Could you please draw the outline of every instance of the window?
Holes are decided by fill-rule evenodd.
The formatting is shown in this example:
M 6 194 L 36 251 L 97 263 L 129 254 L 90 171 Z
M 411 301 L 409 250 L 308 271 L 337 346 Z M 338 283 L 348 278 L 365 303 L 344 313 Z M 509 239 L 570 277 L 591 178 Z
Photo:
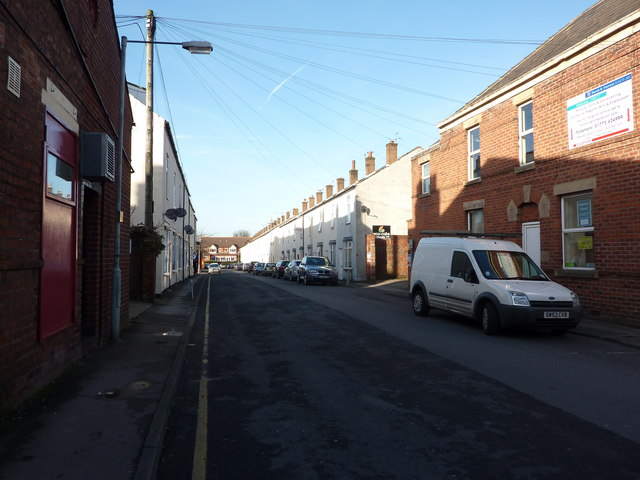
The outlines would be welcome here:
M 336 244 L 335 242 L 331 242 L 329 246 L 329 259 L 332 264 L 336 265 L 336 256 L 335 258 L 336 250 Z
M 350 224 L 351 222 L 352 213 L 351 208 L 351 196 L 347 197 L 347 213 L 346 224 Z
M 60 158 L 48 152 L 47 159 L 47 193 L 61 199 L 74 201 L 73 180 L 73 176 L 74 172 L 73 167 L 65 162 Z
M 484 218 L 482 208 L 477 210 L 471 210 L 467 212 L 468 224 L 468 231 L 475 233 L 484 233 Z
M 529 164 L 534 162 L 534 148 L 533 125 L 533 119 L 532 102 L 527 103 L 519 106 L 519 150 L 520 164 L 522 165 Z
M 317 255 L 319 256 L 323 256 L 323 243 L 318 243 L 317 246 Z
M 594 230 L 592 214 L 592 193 L 584 193 L 579 195 L 567 196 L 562 199 L 563 256 L 563 263 L 565 268 L 595 269 L 594 252 Z
M 347 268 L 351 268 L 352 266 L 352 257 L 353 241 L 349 240 L 344 242 L 344 267 Z
M 468 170 L 469 180 L 480 179 L 480 127 L 478 126 L 468 131 Z
M 452 258 L 451 272 L 451 276 L 463 279 L 468 282 L 477 282 L 477 277 L 471 262 L 468 256 L 465 252 L 458 251 L 454 251 Z
M 431 163 L 427 162 L 423 164 L 422 165 L 422 193 L 425 194 L 429 194 L 430 192 L 430 164 Z

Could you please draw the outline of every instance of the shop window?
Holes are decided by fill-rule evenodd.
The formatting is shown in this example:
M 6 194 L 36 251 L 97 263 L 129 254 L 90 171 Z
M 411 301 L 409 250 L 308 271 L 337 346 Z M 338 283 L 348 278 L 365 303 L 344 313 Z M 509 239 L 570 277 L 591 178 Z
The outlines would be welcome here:
M 594 250 L 594 231 L 592 209 L 592 193 L 583 193 L 583 194 L 568 196 L 562 199 L 563 256 L 563 263 L 565 268 L 586 269 L 595 269 Z

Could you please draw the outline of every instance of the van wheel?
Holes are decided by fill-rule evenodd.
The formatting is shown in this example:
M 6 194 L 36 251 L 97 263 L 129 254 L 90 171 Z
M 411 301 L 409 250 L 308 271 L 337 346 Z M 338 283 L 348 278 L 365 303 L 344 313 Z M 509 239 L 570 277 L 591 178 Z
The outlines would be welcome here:
M 415 290 L 412 295 L 414 313 L 419 316 L 427 316 L 429 309 L 429 305 L 425 293 L 420 289 Z
M 485 334 L 489 335 L 493 335 L 497 334 L 500 328 L 498 314 L 494 305 L 489 302 L 485 302 L 482 308 L 481 315 L 481 319 L 482 329 Z

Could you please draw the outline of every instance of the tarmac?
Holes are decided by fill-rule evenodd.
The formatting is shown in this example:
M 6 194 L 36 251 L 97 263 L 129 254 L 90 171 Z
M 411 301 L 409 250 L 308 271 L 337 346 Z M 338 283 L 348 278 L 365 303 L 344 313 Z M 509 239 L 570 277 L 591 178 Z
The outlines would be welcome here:
M 118 340 L 101 347 L 89 349 L 84 358 L 60 379 L 50 395 L 45 395 L 37 407 L 18 412 L 14 421 L 0 439 L 0 480 L 67 479 L 151 480 L 155 478 L 172 401 L 182 369 L 191 331 L 195 320 L 197 300 L 194 290 L 195 279 L 190 279 L 175 287 L 152 303 L 130 302 L 130 321 Z M 579 326 L 568 334 L 598 338 L 640 349 L 640 329 L 583 318 Z M 353 282 L 345 287 L 359 290 L 357 296 L 388 295 L 409 298 L 407 280 L 389 280 L 373 284 Z

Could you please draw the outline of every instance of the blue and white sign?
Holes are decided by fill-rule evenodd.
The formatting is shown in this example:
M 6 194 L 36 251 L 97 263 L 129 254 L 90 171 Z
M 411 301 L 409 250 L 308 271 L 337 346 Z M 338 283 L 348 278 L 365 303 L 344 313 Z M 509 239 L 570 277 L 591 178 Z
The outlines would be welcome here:
M 587 227 L 592 225 L 591 210 L 591 199 L 586 199 L 584 200 L 577 200 L 577 209 L 578 223 L 579 227 Z
M 633 113 L 632 75 L 628 74 L 615 80 L 571 99 L 567 103 L 568 133 L 569 148 L 572 149 L 629 132 L 634 130 Z

